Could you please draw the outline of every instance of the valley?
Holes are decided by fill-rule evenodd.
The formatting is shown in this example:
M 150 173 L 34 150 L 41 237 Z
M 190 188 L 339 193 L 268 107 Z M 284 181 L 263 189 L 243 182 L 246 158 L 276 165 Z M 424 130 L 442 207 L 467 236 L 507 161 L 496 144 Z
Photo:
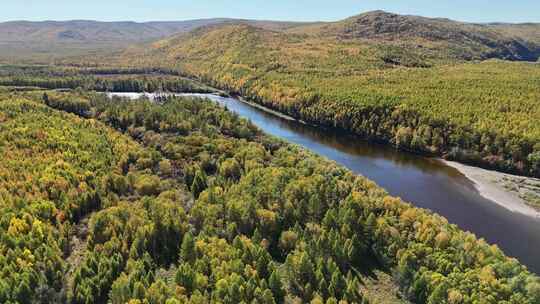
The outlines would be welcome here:
M 301 26 L 283 31 L 273 31 L 245 24 L 219 25 L 204 27 L 189 33 L 166 39 L 144 47 L 144 53 L 133 48 L 110 62 L 122 66 L 126 64 L 126 59 L 136 57 L 133 66 L 163 66 L 227 91 L 243 96 L 255 102 L 313 124 L 325 127 L 335 127 L 358 134 L 368 140 L 389 144 L 404 150 L 438 156 L 482 167 L 521 175 L 538 176 L 540 130 L 535 122 L 540 118 L 537 103 L 539 97 L 540 69 L 537 63 L 508 61 L 499 59 L 520 59 L 519 55 L 493 55 L 514 51 L 500 49 L 496 41 L 504 41 L 509 38 L 493 32 L 492 43 L 479 38 L 484 44 L 468 39 L 444 39 L 440 37 L 425 37 L 420 31 L 415 38 L 410 30 L 387 37 L 382 33 L 360 38 L 339 36 L 344 32 L 353 31 L 348 27 L 352 19 L 361 25 L 372 19 L 387 18 L 421 27 L 427 24 L 451 36 L 469 29 L 468 35 L 479 35 L 483 32 L 475 26 L 448 21 L 424 19 L 374 12 L 324 26 Z M 537 44 L 536 36 L 526 40 L 533 54 Z M 376 30 L 376 23 L 370 28 L 369 23 L 358 30 L 362 33 Z
M 81 303 L 178 304 L 182 303 L 463 304 L 540 304 L 540 221 L 539 215 L 540 171 L 540 24 L 469 23 L 443 19 L 373 11 L 332 22 L 299 22 L 217 18 L 167 22 L 19 21 L 0 23 L 0 195 L 0 303 Z

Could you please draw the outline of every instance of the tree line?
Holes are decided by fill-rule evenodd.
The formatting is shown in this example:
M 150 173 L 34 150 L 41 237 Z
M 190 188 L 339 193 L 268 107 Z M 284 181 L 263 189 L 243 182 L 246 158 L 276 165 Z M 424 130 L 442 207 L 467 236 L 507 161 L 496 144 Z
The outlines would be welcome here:
M 81 89 L 105 92 L 162 92 L 195 93 L 207 93 L 214 91 L 210 88 L 206 87 L 167 69 L 121 68 L 110 67 L 92 68 L 45 66 L 36 66 L 2 65 L 0 69 L 0 86 L 13 87 L 35 87 L 45 89 Z

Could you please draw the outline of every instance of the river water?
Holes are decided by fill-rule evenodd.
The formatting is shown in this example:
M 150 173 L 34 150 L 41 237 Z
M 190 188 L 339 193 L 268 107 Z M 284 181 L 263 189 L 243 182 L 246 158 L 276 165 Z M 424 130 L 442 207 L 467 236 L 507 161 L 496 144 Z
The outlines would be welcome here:
M 390 147 L 366 142 L 353 135 L 333 130 L 327 130 L 307 125 L 272 114 L 236 99 L 204 94 L 181 94 L 207 97 L 225 106 L 230 110 L 249 120 L 267 133 L 306 148 L 318 154 L 333 160 L 349 169 L 374 181 L 394 196 L 398 196 L 418 207 L 429 209 L 447 218 L 450 222 L 458 225 L 461 229 L 470 231 L 492 244 L 496 244 L 509 256 L 516 258 L 533 272 L 540 274 L 540 219 L 512 212 L 481 196 L 476 189 L 473 183 L 457 170 L 437 160 L 395 150 Z M 110 93 L 113 95 L 134 98 L 142 95 L 133 93 Z

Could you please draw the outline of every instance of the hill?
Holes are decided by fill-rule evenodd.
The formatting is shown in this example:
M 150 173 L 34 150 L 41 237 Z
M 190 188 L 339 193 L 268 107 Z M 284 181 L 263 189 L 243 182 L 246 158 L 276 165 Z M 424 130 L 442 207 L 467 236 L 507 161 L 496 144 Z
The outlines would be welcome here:
M 204 19 L 183 21 L 157 22 L 147 22 L 143 23 L 131 22 L 104 22 L 84 20 L 64 21 L 46 21 L 40 22 L 16 21 L 0 23 L 0 39 L 1 43 L 20 42 L 34 43 L 41 42 L 59 43 L 73 41 L 84 41 L 89 43 L 96 42 L 137 42 L 153 40 L 180 33 L 187 32 L 199 27 L 213 24 L 239 22 L 244 22 L 264 28 L 273 29 L 284 29 L 295 24 L 291 22 L 258 21 L 218 18 L 213 19 Z
M 199 78 L 208 83 L 248 97 L 257 102 L 317 125 L 341 128 L 362 135 L 368 139 L 392 144 L 399 148 L 434 155 L 509 172 L 540 176 L 540 127 L 535 122 L 540 119 L 539 95 L 540 65 L 533 63 L 487 59 L 494 56 L 513 60 L 536 59 L 535 25 L 472 25 L 451 21 L 373 12 L 330 24 L 314 24 L 278 31 L 242 24 L 213 25 L 199 28 L 191 32 L 156 42 L 143 50 L 132 49 L 121 56 L 115 64 L 126 65 L 174 67 L 181 72 Z M 397 20 L 399 24 L 410 24 L 410 28 L 377 22 L 381 18 Z M 527 45 L 527 52 L 509 45 Z M 346 30 L 349 24 L 357 24 L 350 30 Z
M 64 21 L 46 21 L 40 22 L 16 21 L 0 23 L 0 58 L 13 61 L 19 59 L 43 61 L 70 55 L 85 55 L 98 52 L 111 51 L 134 44 L 153 41 L 176 34 L 188 32 L 202 26 L 214 24 L 237 22 L 243 22 L 264 28 L 273 29 L 284 29 L 296 24 L 289 22 L 261 21 L 216 18 L 214 19 L 206 19 L 182 21 L 158 22 L 147 22 L 143 23 L 131 22 L 104 22 L 84 20 Z
M 469 60 L 476 59 L 498 58 L 512 60 L 536 61 L 540 55 L 540 24 L 481 24 L 465 23 L 446 19 L 394 14 L 382 11 L 375 11 L 362 14 L 337 22 L 296 27 L 289 32 L 304 33 L 318 36 L 333 37 L 343 40 L 367 40 L 398 43 L 416 48 L 429 47 L 441 50 L 448 48 L 451 54 L 457 58 Z

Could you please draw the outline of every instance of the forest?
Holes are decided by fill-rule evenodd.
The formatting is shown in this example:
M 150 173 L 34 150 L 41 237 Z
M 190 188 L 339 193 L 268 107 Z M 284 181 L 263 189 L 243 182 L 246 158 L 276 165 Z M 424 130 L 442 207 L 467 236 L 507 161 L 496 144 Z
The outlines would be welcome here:
M 397 148 L 520 175 L 540 177 L 540 110 L 538 103 L 540 96 L 540 64 L 532 62 L 514 62 L 491 58 L 505 58 L 489 55 L 489 47 L 474 44 L 465 36 L 463 41 L 438 40 L 432 37 L 414 36 L 404 39 L 400 36 L 364 38 L 347 37 L 354 34 L 364 17 L 326 26 L 298 27 L 288 31 L 273 31 L 244 24 L 234 24 L 202 28 L 190 33 L 166 39 L 140 49 L 130 49 L 117 58 L 108 60 L 108 64 L 129 67 L 169 67 L 214 86 L 318 126 L 336 128 L 352 132 L 368 140 L 390 144 Z M 463 32 L 448 34 L 460 36 Z
M 498 248 L 449 223 L 442 217 L 391 196 L 372 182 L 336 164 L 296 146 L 265 135 L 248 121 L 209 100 L 176 96 L 155 104 L 145 99 L 130 101 L 80 89 L 69 92 L 36 89 L 20 91 L 3 88 L 0 92 L 0 150 L 4 159 L 0 164 L 0 303 L 7 303 L 307 303 L 424 303 L 435 304 L 482 303 L 535 304 L 540 302 L 540 280 L 515 259 L 509 258 Z M 383 301 L 365 288 L 373 273 L 385 275 L 394 287 Z M 375 286 L 378 294 L 386 290 L 381 286 Z
M 0 65 L 0 86 L 19 88 L 23 89 L 34 88 L 63 90 L 68 89 L 80 89 L 104 92 L 171 92 L 194 93 L 212 93 L 217 91 L 205 85 L 181 76 L 172 71 L 157 69 L 132 69 L 112 68 L 64 67 L 41 65 Z

